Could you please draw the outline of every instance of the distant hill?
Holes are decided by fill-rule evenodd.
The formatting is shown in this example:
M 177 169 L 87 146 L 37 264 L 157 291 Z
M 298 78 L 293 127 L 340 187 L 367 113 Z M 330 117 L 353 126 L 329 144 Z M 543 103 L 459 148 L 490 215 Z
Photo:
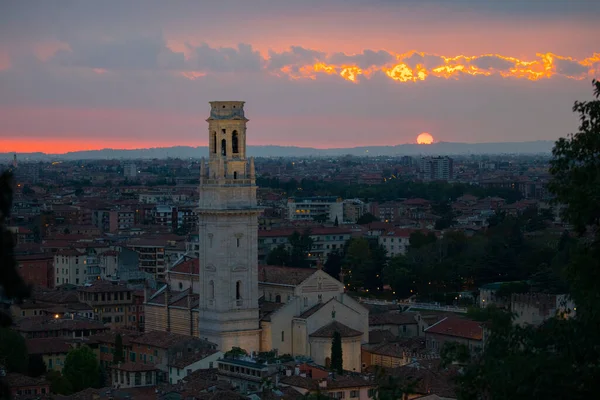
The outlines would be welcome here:
M 391 146 L 375 146 L 344 148 L 318 149 L 307 147 L 283 146 L 248 146 L 248 155 L 259 157 L 314 157 L 350 155 L 357 156 L 391 156 L 446 155 L 493 154 L 535 154 L 550 153 L 554 144 L 554 141 L 532 141 L 527 142 L 471 143 L 463 143 L 441 142 L 428 145 L 406 144 Z M 204 147 L 175 146 L 174 147 L 139 149 L 130 150 L 110 149 L 71 152 L 63 154 L 29 153 L 18 153 L 19 160 L 39 161 L 48 160 L 82 160 L 105 159 L 133 159 L 198 158 L 208 156 L 208 148 Z M 0 153 L 0 160 L 7 161 L 12 159 L 14 153 Z

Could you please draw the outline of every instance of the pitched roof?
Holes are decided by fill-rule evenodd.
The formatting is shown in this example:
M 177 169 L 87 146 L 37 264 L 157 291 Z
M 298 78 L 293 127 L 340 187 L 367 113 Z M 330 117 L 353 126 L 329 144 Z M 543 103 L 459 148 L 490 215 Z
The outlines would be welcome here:
M 129 362 L 121 363 L 109 366 L 112 369 L 133 372 L 140 372 L 153 371 L 159 369 L 155 365 L 149 364 L 145 364 Z
M 309 277 L 314 274 L 317 270 L 310 268 L 296 268 L 280 266 L 264 265 L 259 265 L 259 282 L 263 283 L 284 285 L 297 286 Z
M 368 387 L 377 386 L 374 381 L 367 379 L 363 376 L 355 375 L 339 375 L 334 378 L 330 377 L 326 379 L 327 385 L 324 390 L 345 388 Z M 298 387 L 310 390 L 319 390 L 319 380 L 314 379 L 297 375 L 281 377 L 281 382 L 286 385 Z
M 177 357 L 169 362 L 168 365 L 177 368 L 184 368 L 218 352 L 219 351 L 211 347 L 206 349 L 197 349 L 192 352 L 188 353 L 184 353 L 181 357 Z
M 57 354 L 68 353 L 71 347 L 64 339 L 58 338 L 39 338 L 35 339 L 30 339 L 26 340 L 26 344 L 27 348 L 29 354 L 40 354 L 38 355 L 47 354 Z
M 369 325 L 404 325 L 417 324 L 416 314 L 411 312 L 400 312 L 393 311 L 382 313 L 369 315 Z
M 176 344 L 186 341 L 193 341 L 197 343 L 200 343 L 207 348 L 211 348 L 215 346 L 214 344 L 202 339 L 170 332 L 158 331 L 151 331 L 130 340 L 133 343 L 167 349 Z
M 451 317 L 447 317 L 436 323 L 425 330 L 425 333 L 430 333 L 464 338 L 472 340 L 483 340 L 483 329 L 481 323 L 472 320 L 461 318 Z
M 176 265 L 169 270 L 169 272 L 177 273 L 190 274 L 190 272 L 195 275 L 199 275 L 199 259 L 193 258 L 182 262 Z
M 332 322 L 318 329 L 308 336 L 312 337 L 333 338 L 335 332 L 339 332 L 342 337 L 353 337 L 362 336 L 363 333 L 347 326 L 337 321 L 332 321 Z
M 376 329 L 378 330 L 370 330 L 369 333 L 369 343 L 372 344 L 378 344 L 384 342 L 390 342 L 395 340 L 396 336 L 389 330 L 382 330 Z
M 49 382 L 42 378 L 33 378 L 22 374 L 16 373 L 8 373 L 5 378 L 7 383 L 9 387 L 13 389 L 17 388 L 26 387 L 45 386 L 49 385 Z

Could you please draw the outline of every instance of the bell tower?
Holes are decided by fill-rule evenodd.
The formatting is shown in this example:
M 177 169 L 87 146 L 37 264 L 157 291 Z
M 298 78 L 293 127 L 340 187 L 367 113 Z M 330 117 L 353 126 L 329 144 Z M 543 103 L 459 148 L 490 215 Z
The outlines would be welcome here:
M 257 206 L 254 161 L 246 157 L 246 125 L 248 121 L 244 116 L 243 101 L 212 101 L 208 120 L 209 148 L 208 164 L 203 157 L 200 168 L 199 207 L 197 211 L 199 220 L 200 253 L 199 336 L 219 345 L 220 350 L 227 351 L 234 347 L 240 347 L 250 352 L 259 351 L 260 339 L 258 300 L 258 216 L 262 210 Z

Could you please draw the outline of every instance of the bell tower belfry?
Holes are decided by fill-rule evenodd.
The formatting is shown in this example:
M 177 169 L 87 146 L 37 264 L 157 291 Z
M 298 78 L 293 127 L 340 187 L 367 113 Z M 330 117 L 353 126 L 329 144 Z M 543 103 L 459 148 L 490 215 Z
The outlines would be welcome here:
M 262 210 L 257 206 L 254 161 L 246 156 L 246 120 L 242 101 L 212 101 L 209 122 L 209 155 L 208 164 L 203 157 L 200 168 L 199 205 L 198 209 L 200 246 L 199 335 L 219 345 L 220 350 L 227 351 L 234 347 L 240 347 L 250 352 L 259 351 L 260 339 L 258 300 L 258 216 Z

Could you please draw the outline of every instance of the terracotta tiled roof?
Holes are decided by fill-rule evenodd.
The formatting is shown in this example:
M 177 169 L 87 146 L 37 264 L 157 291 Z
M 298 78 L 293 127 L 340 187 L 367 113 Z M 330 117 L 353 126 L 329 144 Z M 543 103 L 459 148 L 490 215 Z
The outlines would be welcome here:
M 71 347 L 64 339 L 58 338 L 40 338 L 38 339 L 30 339 L 26 340 L 26 344 L 29 354 L 40 354 L 38 355 L 47 354 L 57 354 L 68 353 Z
M 389 342 L 393 341 L 397 338 L 396 337 L 391 331 L 387 330 L 370 330 L 369 333 L 369 343 L 372 344 L 376 344 L 384 342 Z
M 263 265 L 259 265 L 259 277 L 258 275 L 259 282 L 266 283 L 285 285 L 297 286 L 317 271 L 311 268 L 296 268 L 279 266 Z
M 306 319 L 321 309 L 326 303 L 319 303 L 311 307 L 302 313 L 298 318 Z
M 308 336 L 312 337 L 333 338 L 335 332 L 339 332 L 342 337 L 353 337 L 362 336 L 362 332 L 355 330 L 337 321 L 332 321 L 332 322 L 322 327 Z
M 159 369 L 155 365 L 136 363 L 128 362 L 123 363 L 115 364 L 110 366 L 110 368 L 118 370 L 133 372 L 138 372 L 153 371 Z
M 416 337 L 414 338 L 410 338 L 395 342 L 386 342 L 363 346 L 364 350 L 372 354 L 376 354 L 380 355 L 398 358 L 419 356 L 417 355 L 426 353 L 426 347 L 425 342 L 422 338 Z
M 215 346 L 214 344 L 202 339 L 170 332 L 156 331 L 151 331 L 130 340 L 133 343 L 156 347 L 166 349 L 176 344 L 186 341 L 194 341 L 203 345 L 207 348 L 211 348 Z
M 66 331 L 89 330 L 105 330 L 110 329 L 100 322 L 89 320 L 67 319 L 60 318 L 56 319 L 49 317 L 33 317 L 31 318 L 27 318 L 17 321 L 15 329 L 21 332 L 32 332 L 55 331 Z
M 178 264 L 169 270 L 169 272 L 177 273 L 190 274 L 190 272 L 195 275 L 199 274 L 199 259 L 193 258 Z
M 168 363 L 168 365 L 177 368 L 184 368 L 190 365 L 218 352 L 218 350 L 211 348 L 205 349 L 199 349 L 199 351 L 195 351 L 188 353 L 183 353 L 182 357 L 178 357 Z
M 425 333 L 438 334 L 469 339 L 472 340 L 482 340 L 483 336 L 483 329 L 480 323 L 472 320 L 453 317 L 447 317 L 436 323 L 425 330 Z
M 12 389 L 24 387 L 49 386 L 49 382 L 44 379 L 40 378 L 33 378 L 22 374 L 16 373 L 8 373 L 5 378 L 8 385 Z
M 416 315 L 415 313 L 407 312 L 400 312 L 393 311 L 389 312 L 369 315 L 369 325 L 404 325 L 417 324 Z
M 133 291 L 125 285 L 120 283 L 116 283 L 105 281 L 95 281 L 87 286 L 78 287 L 78 291 L 85 292 L 97 293 L 102 292 L 120 292 Z
M 339 375 L 334 378 L 327 378 L 327 386 L 320 389 L 326 391 L 332 389 L 368 387 L 376 386 L 376 383 L 368 379 L 366 379 L 362 376 L 339 376 Z M 292 376 L 288 376 L 281 378 L 281 382 L 286 385 L 293 386 L 310 390 L 319 390 L 319 380 L 313 379 L 311 378 L 294 375 Z

